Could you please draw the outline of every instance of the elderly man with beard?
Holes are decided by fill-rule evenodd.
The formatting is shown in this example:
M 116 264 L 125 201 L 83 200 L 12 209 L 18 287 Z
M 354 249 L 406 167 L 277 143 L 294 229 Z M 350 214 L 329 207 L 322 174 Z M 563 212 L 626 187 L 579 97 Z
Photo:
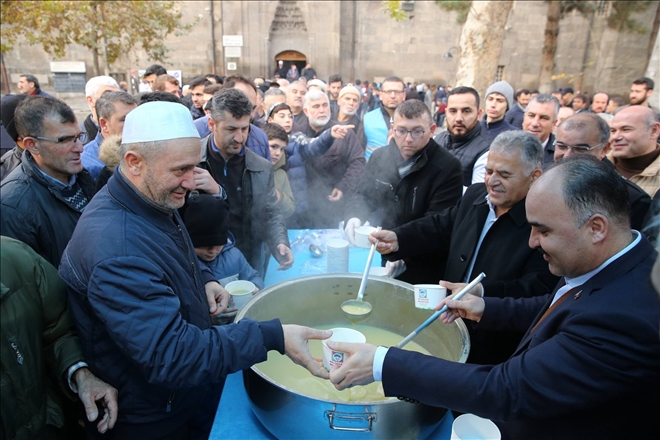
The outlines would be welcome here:
M 340 91 L 338 99 L 339 110 L 336 116 L 338 123 L 345 125 L 354 125 L 356 133 L 359 132 L 361 125 L 361 121 L 358 115 L 362 98 L 360 89 L 355 86 L 346 86 Z
M 329 375 L 308 353 L 307 339 L 326 339 L 330 333 L 294 325 L 283 325 L 276 319 L 262 322 L 246 319 L 228 326 L 212 326 L 211 315 L 226 310 L 229 295 L 217 282 L 208 268 L 201 267 L 196 258 L 193 243 L 177 210 L 183 205 L 187 192 L 195 189 L 195 169 L 202 151 L 199 137 L 188 110 L 179 103 L 151 102 L 140 106 L 127 116 L 123 132 L 118 170 L 88 206 L 64 254 L 59 274 L 68 286 L 69 300 L 90 369 L 119 390 L 119 410 L 116 426 L 105 439 L 208 439 L 226 375 L 266 360 L 268 350 L 278 350 L 322 378 Z M 214 123 L 225 133 L 240 140 L 231 145 L 235 155 L 241 152 L 270 170 L 266 180 L 272 184 L 272 166 L 244 148 L 243 143 L 247 131 L 252 107 L 248 98 L 239 90 L 231 89 L 219 94 L 218 105 L 225 105 L 229 97 L 242 110 L 233 117 L 230 110 L 219 117 L 214 97 Z M 275 197 L 274 190 L 263 195 Z M 262 202 L 255 193 L 255 202 Z
M 293 225 L 298 228 L 336 228 L 343 215 L 346 201 L 355 191 L 365 167 L 364 152 L 354 132 L 350 129 L 343 139 L 335 139 L 331 147 L 321 156 L 310 159 L 306 163 L 308 210 L 294 215 L 291 220 Z M 312 90 L 307 93 L 304 100 L 304 111 L 309 121 L 303 132 L 307 137 L 316 137 L 339 123 L 331 120 L 329 100 L 326 94 L 317 90 Z
M 526 219 L 525 206 L 526 196 L 533 183 L 541 174 L 543 151 L 535 136 L 519 131 L 509 131 L 501 134 L 493 141 L 488 158 L 485 183 L 471 185 L 456 205 L 441 212 L 418 219 L 393 229 L 374 234 L 383 244 L 395 243 L 392 248 L 397 252 L 384 253 L 384 258 L 393 261 L 433 252 L 444 254 L 447 263 L 444 273 L 436 273 L 440 284 L 456 292 L 479 273 L 484 272 L 488 276 L 481 284 L 480 295 L 490 298 L 520 298 L 544 295 L 552 290 L 558 279 L 551 274 L 541 254 L 526 244 L 532 227 Z M 503 362 L 510 357 L 523 336 L 524 331 L 483 331 L 478 327 L 468 326 L 471 336 L 471 348 L 468 363 L 495 364 Z
M 461 86 L 452 89 L 448 94 L 446 111 L 447 131 L 441 133 L 434 138 L 436 143 L 447 150 L 460 160 L 463 170 L 463 186 L 468 187 L 474 183 L 480 183 L 484 182 L 485 168 L 488 155 L 488 151 L 492 138 L 488 135 L 487 130 L 479 123 L 483 112 L 480 108 L 480 98 L 478 92 L 473 88 Z

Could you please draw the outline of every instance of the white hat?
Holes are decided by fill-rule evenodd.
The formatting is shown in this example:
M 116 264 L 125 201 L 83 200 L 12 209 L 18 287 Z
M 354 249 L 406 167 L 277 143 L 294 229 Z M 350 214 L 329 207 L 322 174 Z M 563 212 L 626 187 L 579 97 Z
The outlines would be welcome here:
M 122 134 L 122 144 L 158 141 L 183 138 L 200 138 L 199 134 L 194 125 L 191 113 L 184 105 L 177 103 L 156 101 L 140 105 L 129 113 L 126 117 Z
M 323 92 L 326 92 L 326 83 L 319 79 L 314 79 L 312 80 L 307 82 L 307 86 L 308 88 L 311 87 L 316 86 L 321 88 Z

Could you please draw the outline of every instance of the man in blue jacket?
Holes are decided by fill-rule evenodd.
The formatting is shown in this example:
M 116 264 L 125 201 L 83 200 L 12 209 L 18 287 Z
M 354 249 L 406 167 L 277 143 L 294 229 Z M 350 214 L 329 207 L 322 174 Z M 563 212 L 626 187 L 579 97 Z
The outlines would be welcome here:
M 208 439 L 226 375 L 264 361 L 269 350 L 278 350 L 320 377 L 328 377 L 327 371 L 308 354 L 307 339 L 326 339 L 330 333 L 293 325 L 282 325 L 277 318 L 263 323 L 245 319 L 236 324 L 222 327 L 211 325 L 211 314 L 225 312 L 229 298 L 208 270 L 197 262 L 192 241 L 177 211 L 184 203 L 186 192 L 195 189 L 195 169 L 201 154 L 200 140 L 187 108 L 176 103 L 149 102 L 128 113 L 123 130 L 120 165 L 105 187 L 98 192 L 81 217 L 62 259 L 60 275 L 68 285 L 69 301 L 89 368 L 100 378 L 118 389 L 120 413 L 110 438 L 125 439 Z
M 577 155 L 567 159 L 540 177 L 530 189 L 526 203 L 527 218 L 532 227 L 529 245 L 542 253 L 552 273 L 563 277 L 553 294 L 529 298 L 483 298 L 469 294 L 460 301 L 445 300 L 451 311 L 442 318 L 448 324 L 459 316 L 477 321 L 485 329 L 528 329 L 516 351 L 506 362 L 496 365 L 461 364 L 394 348 L 386 349 L 363 344 L 328 344 L 333 349 L 351 353 L 345 365 L 329 374 L 338 389 L 382 379 L 385 394 L 474 414 L 496 421 L 505 438 L 536 439 L 653 438 L 660 429 L 660 345 L 659 331 L 660 301 L 649 280 L 658 253 L 640 232 L 630 230 L 628 195 L 625 183 L 610 166 L 591 156 Z M 396 249 L 397 243 L 375 232 L 380 250 Z

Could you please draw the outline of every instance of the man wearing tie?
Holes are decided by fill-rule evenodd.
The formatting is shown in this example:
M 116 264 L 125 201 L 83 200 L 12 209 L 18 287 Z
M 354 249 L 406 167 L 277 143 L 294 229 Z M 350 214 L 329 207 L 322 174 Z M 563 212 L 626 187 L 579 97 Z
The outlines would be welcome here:
M 529 329 L 511 358 L 499 365 L 473 365 L 457 363 L 394 348 L 376 347 L 366 344 L 328 343 L 333 350 L 348 352 L 350 356 L 343 366 L 329 375 L 338 390 L 382 379 L 385 395 L 403 397 L 427 404 L 475 414 L 495 421 L 505 438 L 650 438 L 660 431 L 660 386 L 660 301 L 649 280 L 658 253 L 639 232 L 630 229 L 628 193 L 625 184 L 611 168 L 595 158 L 577 155 L 563 161 L 540 177 L 530 189 L 526 202 L 527 219 L 532 226 L 529 245 L 542 253 L 552 273 L 562 277 L 555 291 L 547 296 L 527 298 L 484 298 L 467 294 L 461 301 L 445 300 L 451 310 L 441 318 L 447 324 L 460 317 L 476 320 L 483 329 Z M 378 250 L 385 253 L 397 249 L 397 239 L 380 236 L 380 232 L 371 237 L 380 239 Z

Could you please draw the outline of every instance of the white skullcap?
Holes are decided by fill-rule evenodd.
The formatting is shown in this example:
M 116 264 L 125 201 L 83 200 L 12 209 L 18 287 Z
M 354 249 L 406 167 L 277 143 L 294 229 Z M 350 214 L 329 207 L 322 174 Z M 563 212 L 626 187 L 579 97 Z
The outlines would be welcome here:
M 122 144 L 126 144 L 167 140 L 183 138 L 200 138 L 199 134 L 194 125 L 191 113 L 184 105 L 177 103 L 156 101 L 158 102 L 150 102 L 140 105 L 129 113 L 126 117 L 122 134 Z

